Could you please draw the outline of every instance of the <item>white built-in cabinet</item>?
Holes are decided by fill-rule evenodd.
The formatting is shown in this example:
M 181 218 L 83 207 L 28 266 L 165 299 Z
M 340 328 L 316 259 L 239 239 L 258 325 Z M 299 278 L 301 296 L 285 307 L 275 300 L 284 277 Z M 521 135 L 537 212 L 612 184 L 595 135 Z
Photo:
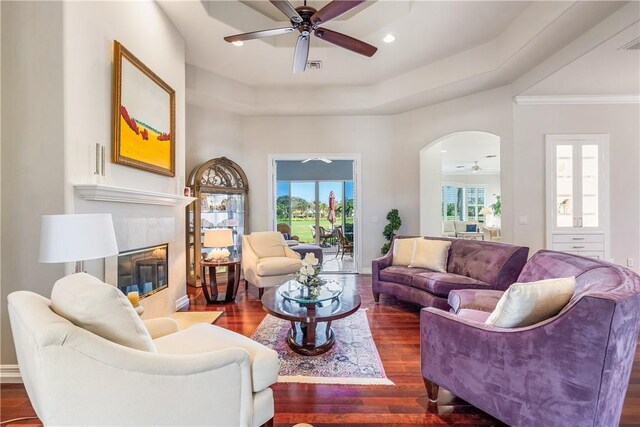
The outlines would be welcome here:
M 547 248 L 605 260 L 609 258 L 609 136 L 605 134 L 559 134 L 546 136 L 546 208 Z

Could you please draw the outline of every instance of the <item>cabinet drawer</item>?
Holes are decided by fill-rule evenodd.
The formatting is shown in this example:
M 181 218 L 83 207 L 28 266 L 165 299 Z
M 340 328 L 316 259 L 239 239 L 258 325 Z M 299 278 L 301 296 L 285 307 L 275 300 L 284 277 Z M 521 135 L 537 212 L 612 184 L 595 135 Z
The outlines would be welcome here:
M 552 243 L 553 250 L 560 251 L 570 251 L 574 252 L 576 251 L 580 252 L 589 251 L 604 251 L 604 243 L 600 242 L 589 242 L 575 241 L 577 242 L 565 243 Z
M 604 252 L 600 251 L 580 251 L 579 250 L 578 255 L 591 258 L 602 260 L 604 259 Z
M 578 242 L 582 243 L 586 242 L 595 243 L 604 243 L 604 234 L 555 234 L 551 237 L 555 247 L 555 243 L 571 243 Z

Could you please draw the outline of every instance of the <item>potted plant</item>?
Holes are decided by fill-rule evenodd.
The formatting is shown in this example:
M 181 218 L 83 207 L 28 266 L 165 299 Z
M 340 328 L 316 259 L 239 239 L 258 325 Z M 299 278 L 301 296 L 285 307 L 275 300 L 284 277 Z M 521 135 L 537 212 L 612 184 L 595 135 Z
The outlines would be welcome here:
M 501 196 L 499 195 L 494 194 L 495 198 L 496 196 L 496 200 L 492 205 L 491 203 L 490 207 L 493 212 L 494 218 L 494 226 L 500 227 L 501 203 Z
M 382 233 L 387 241 L 381 249 L 381 253 L 384 255 L 388 252 L 395 232 L 399 229 L 402 223 L 397 209 L 391 209 L 387 214 L 386 218 L 389 222 L 384 228 Z

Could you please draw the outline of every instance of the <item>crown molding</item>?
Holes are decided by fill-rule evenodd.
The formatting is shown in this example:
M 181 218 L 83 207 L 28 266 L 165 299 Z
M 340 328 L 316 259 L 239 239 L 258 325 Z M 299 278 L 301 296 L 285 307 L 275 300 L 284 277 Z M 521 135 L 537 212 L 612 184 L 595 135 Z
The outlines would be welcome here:
M 158 205 L 185 207 L 196 198 L 168 193 L 164 193 L 147 191 L 101 184 L 88 184 L 86 185 L 74 185 L 74 190 L 81 198 L 91 201 L 96 201 Z
M 640 104 L 640 95 L 539 95 L 531 95 L 533 96 L 520 95 L 513 98 L 516 105 L 526 106 L 547 105 L 601 105 L 624 104 Z

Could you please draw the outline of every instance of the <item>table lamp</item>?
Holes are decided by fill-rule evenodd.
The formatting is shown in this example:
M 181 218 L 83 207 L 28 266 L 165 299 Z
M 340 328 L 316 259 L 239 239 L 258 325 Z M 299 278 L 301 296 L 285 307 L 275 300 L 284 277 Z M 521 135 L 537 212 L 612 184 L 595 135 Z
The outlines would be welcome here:
M 207 260 L 214 260 L 219 262 L 228 259 L 230 253 L 226 248 L 234 245 L 232 231 L 233 230 L 225 228 L 226 229 L 214 229 L 205 231 L 203 247 L 214 248 L 206 257 Z
M 75 262 L 75 273 L 84 271 L 83 261 L 107 257 L 119 254 L 111 214 L 66 214 L 64 215 L 42 215 L 41 228 L 39 262 L 50 263 Z
M 479 212 L 480 215 L 484 215 L 485 217 L 486 218 L 487 216 L 492 214 L 492 210 L 488 207 L 484 206 Z M 485 220 L 485 225 L 486 223 L 486 219 Z

